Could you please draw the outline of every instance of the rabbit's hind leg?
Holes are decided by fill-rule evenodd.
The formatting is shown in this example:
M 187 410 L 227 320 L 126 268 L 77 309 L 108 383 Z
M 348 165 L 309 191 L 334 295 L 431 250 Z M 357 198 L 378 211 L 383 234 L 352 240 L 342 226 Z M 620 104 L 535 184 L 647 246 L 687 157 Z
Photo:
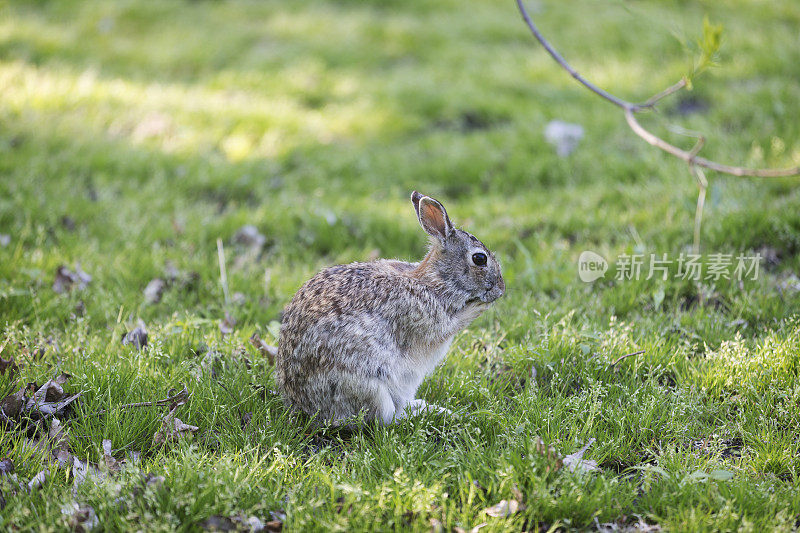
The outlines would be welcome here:
M 342 372 L 338 372 L 333 375 L 328 375 L 328 386 L 331 393 L 326 403 L 330 418 L 336 421 L 341 421 L 355 417 L 363 412 L 365 421 L 375 420 L 385 425 L 391 424 L 395 417 L 395 407 L 390 394 L 385 384 L 377 380 L 366 378 L 359 375 Z

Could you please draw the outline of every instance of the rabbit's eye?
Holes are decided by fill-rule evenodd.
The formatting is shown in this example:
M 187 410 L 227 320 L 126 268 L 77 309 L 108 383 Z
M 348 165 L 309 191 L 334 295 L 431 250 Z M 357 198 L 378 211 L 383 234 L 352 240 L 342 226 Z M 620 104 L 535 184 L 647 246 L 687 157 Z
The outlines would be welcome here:
M 487 262 L 487 256 L 483 253 L 474 253 L 472 256 L 472 260 L 475 265 L 480 266 L 486 266 Z

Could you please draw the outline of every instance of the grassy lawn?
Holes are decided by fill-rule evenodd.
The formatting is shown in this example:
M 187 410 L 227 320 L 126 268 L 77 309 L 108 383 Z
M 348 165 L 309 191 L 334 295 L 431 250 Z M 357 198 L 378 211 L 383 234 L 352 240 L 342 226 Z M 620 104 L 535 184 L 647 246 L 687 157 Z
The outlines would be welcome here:
M 81 521 L 70 505 L 90 506 L 98 518 L 95 530 L 161 530 L 241 527 L 252 517 L 288 531 L 377 530 L 494 531 L 650 528 L 674 531 L 792 531 L 800 527 L 800 180 L 735 178 L 711 174 L 701 241 L 706 267 L 712 254 L 762 255 L 758 279 L 681 280 L 674 263 L 666 279 L 615 280 L 621 254 L 679 255 L 690 251 L 697 189 L 684 164 L 650 147 L 629 130 L 620 112 L 576 84 L 531 38 L 511 0 L 169 1 L 0 1 L 0 237 L 0 311 L 0 358 L 16 362 L 0 375 L 0 398 L 67 372 L 65 394 L 83 394 L 58 416 L 64 432 L 47 442 L 55 422 L 13 416 L 0 427 L 0 458 L 11 459 L 16 477 L 0 474 L 0 530 L 62 530 Z M 274 396 L 271 360 L 249 342 L 253 333 L 275 345 L 281 310 L 301 284 L 323 266 L 378 257 L 422 258 L 426 241 L 407 197 L 414 188 L 443 201 L 453 221 L 481 238 L 502 261 L 508 294 L 455 340 L 447 359 L 422 385 L 418 396 L 455 412 L 447 418 L 425 415 L 391 427 L 368 426 L 357 432 L 312 429 Z M 733 164 L 780 167 L 800 164 L 800 5 L 795 0 L 657 1 L 622 2 L 531 0 L 528 4 L 542 31 L 579 71 L 614 94 L 639 102 L 672 84 L 688 71 L 704 16 L 725 27 L 720 63 L 641 120 L 656 132 L 688 148 L 693 141 L 668 130 L 671 123 L 706 134 L 704 156 Z M 165 398 L 185 386 L 190 397 L 173 414 L 198 430 L 163 444 L 155 437 L 170 406 L 121 407 Z M 544 139 L 545 124 L 557 119 L 582 125 L 586 133 L 574 154 L 562 159 Z M 578 256 L 592 249 L 613 263 L 605 278 L 586 284 L 578 278 Z M 571 471 L 557 461 L 593 440 L 584 457 L 598 463 L 597 471 Z M 53 288 L 60 265 L 87 272 L 92 281 Z M 149 341 L 142 350 L 120 340 L 142 320 Z M 143 291 L 155 277 L 167 281 L 159 302 L 148 301 Z M 238 229 L 249 224 L 265 237 L 262 246 L 243 243 Z M 484 511 L 506 499 L 517 511 L 499 518 Z M 107 466 L 101 443 L 107 439 L 121 470 Z M 228 296 L 220 280 L 218 239 L 225 256 Z M 80 484 L 78 466 L 87 461 L 99 467 Z M 78 459 L 61 468 L 53 452 L 59 450 Z M 27 482 L 44 469 L 47 480 L 29 492 Z

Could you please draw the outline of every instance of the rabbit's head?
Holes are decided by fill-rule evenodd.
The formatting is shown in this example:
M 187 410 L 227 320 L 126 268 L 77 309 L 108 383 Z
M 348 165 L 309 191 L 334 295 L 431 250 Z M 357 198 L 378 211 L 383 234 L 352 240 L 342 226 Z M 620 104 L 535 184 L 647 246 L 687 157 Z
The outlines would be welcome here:
M 414 191 L 411 195 L 411 199 L 422 227 L 431 238 L 431 249 L 420 265 L 431 277 L 435 278 L 438 287 L 451 299 L 462 304 L 489 304 L 503 295 L 505 291 L 505 285 L 499 264 L 494 256 L 483 243 L 471 234 L 453 226 L 444 207 L 439 201 Z

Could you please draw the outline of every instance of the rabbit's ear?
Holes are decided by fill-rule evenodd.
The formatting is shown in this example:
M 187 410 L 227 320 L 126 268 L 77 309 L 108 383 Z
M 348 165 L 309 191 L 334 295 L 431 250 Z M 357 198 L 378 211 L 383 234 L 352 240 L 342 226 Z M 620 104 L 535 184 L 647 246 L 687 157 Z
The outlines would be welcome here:
M 444 207 L 441 203 L 430 197 L 422 195 L 415 190 L 412 194 L 411 199 L 414 206 L 420 223 L 422 227 L 428 234 L 441 240 L 446 239 L 452 231 L 453 227 Z

